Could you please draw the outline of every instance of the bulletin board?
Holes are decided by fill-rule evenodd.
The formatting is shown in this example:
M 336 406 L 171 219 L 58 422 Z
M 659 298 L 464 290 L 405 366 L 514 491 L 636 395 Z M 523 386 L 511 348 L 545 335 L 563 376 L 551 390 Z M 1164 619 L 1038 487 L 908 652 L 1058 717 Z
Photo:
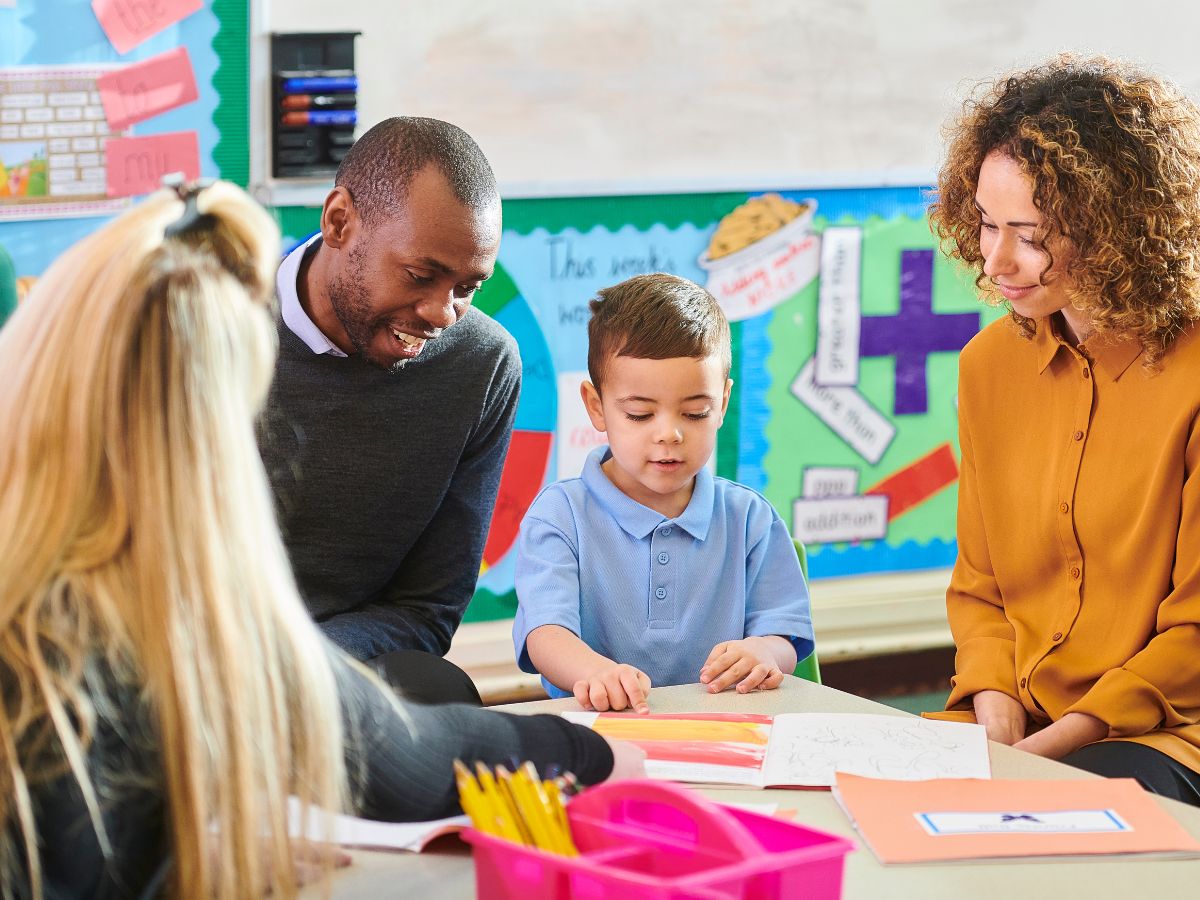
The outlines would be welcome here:
M 136 194 L 108 195 L 113 168 L 108 158 L 119 138 L 139 139 L 125 146 L 140 152 L 122 159 L 121 171 L 155 178 L 146 164 L 163 158 L 163 147 L 193 146 L 191 161 L 179 167 L 189 174 L 224 177 L 245 185 L 247 178 L 248 41 L 246 0 L 164 0 L 151 4 L 113 0 L 18 0 L 0 6 L 0 234 L 0 244 L 12 255 L 18 275 L 39 275 L 57 255 L 132 201 Z M 142 117 L 130 123 L 115 120 L 101 97 L 105 82 L 148 61 L 165 59 L 168 65 L 135 79 Z M 194 93 L 176 93 L 164 101 L 164 89 L 184 64 L 195 86 Z M 105 17 L 119 29 L 109 34 L 101 24 Z M 124 80 L 126 102 L 133 96 Z

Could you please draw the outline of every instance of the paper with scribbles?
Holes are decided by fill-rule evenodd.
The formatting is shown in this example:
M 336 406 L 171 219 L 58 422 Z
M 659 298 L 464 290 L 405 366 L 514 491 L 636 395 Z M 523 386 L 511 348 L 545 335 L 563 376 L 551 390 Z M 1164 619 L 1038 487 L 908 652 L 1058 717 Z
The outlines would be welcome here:
M 897 780 L 920 780 L 936 778 L 991 778 L 985 729 L 980 726 L 889 715 L 793 713 L 775 715 L 720 713 L 633 714 L 568 712 L 565 718 L 587 725 L 608 738 L 632 741 L 647 752 L 646 770 L 648 777 L 674 781 L 768 787 L 781 786 L 832 787 L 837 772 Z

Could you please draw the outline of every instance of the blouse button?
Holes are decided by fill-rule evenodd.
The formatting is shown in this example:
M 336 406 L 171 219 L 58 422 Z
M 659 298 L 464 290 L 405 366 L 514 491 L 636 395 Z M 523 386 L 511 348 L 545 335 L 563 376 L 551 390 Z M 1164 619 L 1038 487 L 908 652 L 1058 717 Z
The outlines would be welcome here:
M 1060 641 L 1062 638 L 1062 632 L 1055 632 L 1052 637 L 1052 640 L 1056 641 Z
M 1078 579 L 1081 573 L 1079 567 L 1072 567 L 1070 570 L 1070 574 L 1073 579 Z
M 1073 437 L 1075 441 L 1080 441 L 1084 436 L 1084 432 L 1080 430 L 1074 432 Z
M 1082 375 L 1084 379 L 1090 379 L 1090 372 L 1089 368 L 1085 367 L 1082 371 Z
M 1020 686 L 1023 690 L 1026 687 L 1027 683 L 1027 679 L 1023 677 L 1020 681 Z
M 1070 507 L 1068 503 L 1064 501 L 1064 502 L 1060 503 L 1060 512 L 1064 513 L 1064 514 L 1068 512 Z

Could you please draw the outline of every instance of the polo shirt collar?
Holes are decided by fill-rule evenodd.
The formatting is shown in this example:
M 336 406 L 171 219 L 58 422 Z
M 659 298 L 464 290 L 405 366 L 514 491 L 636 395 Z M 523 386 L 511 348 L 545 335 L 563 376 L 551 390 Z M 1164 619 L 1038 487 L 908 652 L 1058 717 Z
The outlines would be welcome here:
M 713 474 L 706 468 L 702 468 L 697 474 L 693 494 L 686 509 L 675 520 L 669 520 L 660 513 L 641 504 L 626 495 L 610 481 L 600 466 L 612 455 L 607 445 L 589 452 L 581 477 L 585 485 L 622 529 L 636 539 L 643 539 L 664 522 L 671 521 L 698 540 L 705 540 L 712 519 L 715 491 Z
M 1087 357 L 1093 361 L 1093 367 L 1113 381 L 1118 380 L 1135 360 L 1142 354 L 1143 349 L 1137 338 L 1121 335 L 1095 335 L 1087 340 L 1081 347 Z M 1034 339 L 1039 373 L 1043 372 L 1061 348 L 1070 348 L 1060 333 L 1060 327 L 1055 317 L 1051 316 L 1038 320 Z
M 276 287 L 284 323 L 313 353 L 345 357 L 345 353 L 325 335 L 305 312 L 299 300 L 297 284 L 302 261 L 312 246 L 321 236 L 319 232 L 303 242 L 285 257 L 278 270 Z

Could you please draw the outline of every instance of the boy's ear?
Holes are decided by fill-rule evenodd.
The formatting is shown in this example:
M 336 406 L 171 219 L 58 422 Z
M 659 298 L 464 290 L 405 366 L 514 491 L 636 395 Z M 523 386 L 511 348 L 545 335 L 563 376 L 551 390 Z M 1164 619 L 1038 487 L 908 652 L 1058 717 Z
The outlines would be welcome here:
M 734 383 L 732 379 L 727 377 L 725 384 L 720 413 L 722 421 L 726 413 L 731 395 L 731 391 Z
M 597 389 L 591 382 L 586 380 L 581 383 L 580 392 L 586 410 L 593 427 L 598 431 L 602 432 L 606 431 L 604 414 L 601 399 Z

